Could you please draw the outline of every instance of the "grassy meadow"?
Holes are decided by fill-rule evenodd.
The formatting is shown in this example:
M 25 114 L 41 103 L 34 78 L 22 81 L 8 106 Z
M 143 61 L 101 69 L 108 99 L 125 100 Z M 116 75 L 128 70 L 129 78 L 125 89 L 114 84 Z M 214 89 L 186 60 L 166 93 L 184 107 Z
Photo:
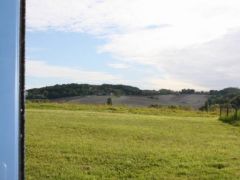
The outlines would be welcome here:
M 214 180 L 229 179 L 240 179 L 240 127 L 221 122 L 215 113 L 205 113 L 189 109 L 175 108 L 131 108 L 123 106 L 112 107 L 108 106 L 44 103 L 27 103 L 27 115 L 26 130 L 27 134 L 26 143 L 26 171 L 28 180 L 46 180 L 109 179 L 168 179 L 172 180 L 177 179 L 210 179 Z

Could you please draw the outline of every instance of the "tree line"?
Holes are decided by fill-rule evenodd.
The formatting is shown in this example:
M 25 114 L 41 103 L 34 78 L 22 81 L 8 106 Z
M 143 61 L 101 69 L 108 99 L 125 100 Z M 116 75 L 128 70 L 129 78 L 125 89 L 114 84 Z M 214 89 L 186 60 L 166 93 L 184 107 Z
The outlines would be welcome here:
M 106 84 L 100 85 L 78 84 L 64 84 L 62 85 L 57 85 L 39 88 L 29 89 L 26 94 L 27 99 L 52 99 L 68 97 L 81 96 L 94 95 L 101 96 L 105 95 L 110 96 L 108 95 L 121 96 L 125 95 L 127 96 L 131 95 L 138 96 L 150 96 L 159 95 L 180 94 L 209 94 L 209 92 L 200 91 L 196 91 L 193 89 L 184 89 L 180 91 L 175 91 L 167 89 L 153 90 L 142 90 L 136 87 L 124 85 L 118 85 Z
M 217 91 L 218 90 L 213 90 L 209 91 L 209 95 L 210 95 L 208 100 L 205 105 L 206 107 L 208 106 L 212 106 L 217 104 L 219 105 L 226 104 L 230 104 L 231 102 L 232 101 L 239 96 L 240 96 L 240 89 L 238 88 L 225 88 L 225 89 Z
M 219 109 L 220 113 L 220 119 L 227 122 L 233 122 L 237 120 L 240 120 L 240 115 L 239 111 L 240 107 L 240 89 L 238 88 L 228 88 L 218 91 L 211 91 L 209 92 L 210 96 L 208 100 L 205 104 L 204 107 L 200 108 L 203 110 L 215 109 Z

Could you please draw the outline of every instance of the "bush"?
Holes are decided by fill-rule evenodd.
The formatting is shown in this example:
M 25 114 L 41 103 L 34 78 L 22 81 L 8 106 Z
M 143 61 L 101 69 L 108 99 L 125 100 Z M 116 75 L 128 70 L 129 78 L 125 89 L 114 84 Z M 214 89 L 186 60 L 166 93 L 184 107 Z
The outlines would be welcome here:
M 220 120 L 226 123 L 237 125 L 240 125 L 240 112 L 236 113 L 232 113 L 231 115 L 227 116 L 220 117 Z
M 112 98 L 109 97 L 107 100 L 107 105 L 112 105 L 113 103 L 112 102 Z

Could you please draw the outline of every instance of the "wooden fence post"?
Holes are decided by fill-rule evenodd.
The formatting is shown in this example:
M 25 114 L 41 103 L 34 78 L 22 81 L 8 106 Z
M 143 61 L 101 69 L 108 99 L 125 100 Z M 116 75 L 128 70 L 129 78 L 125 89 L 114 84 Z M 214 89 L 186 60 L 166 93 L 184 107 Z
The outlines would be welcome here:
M 229 105 L 227 105 L 227 118 L 229 115 Z
M 220 105 L 220 119 L 222 116 L 222 105 Z
M 238 108 L 235 108 L 235 120 L 239 119 L 238 118 Z

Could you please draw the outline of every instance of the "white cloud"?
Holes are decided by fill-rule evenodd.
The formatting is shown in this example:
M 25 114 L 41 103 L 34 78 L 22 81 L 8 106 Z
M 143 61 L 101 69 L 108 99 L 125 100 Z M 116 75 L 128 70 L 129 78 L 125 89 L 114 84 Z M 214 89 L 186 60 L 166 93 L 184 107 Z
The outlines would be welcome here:
M 106 44 L 99 47 L 99 52 L 106 52 L 110 53 L 124 64 L 131 63 L 149 65 L 164 72 L 174 84 L 165 83 L 171 86 L 176 87 L 185 82 L 190 82 L 198 87 L 217 88 L 222 88 L 225 86 L 235 86 L 239 85 L 239 75 L 237 67 L 239 67 L 239 44 L 237 40 L 240 35 L 240 0 L 169 0 L 81 0 L 27 0 L 27 25 L 29 30 L 43 30 L 52 29 L 60 31 L 65 31 L 87 33 L 106 40 Z M 112 63 L 112 67 L 119 68 L 119 64 Z M 164 84 L 164 79 L 160 80 Z M 230 60 L 233 64 L 229 64 Z
M 27 0 L 27 23 L 29 29 L 40 30 L 51 28 L 69 31 L 93 33 L 99 35 L 105 35 L 122 33 L 126 35 L 136 35 L 135 32 L 145 36 L 137 36 L 140 41 L 143 37 L 145 41 L 150 34 L 149 38 L 152 42 L 152 37 L 157 37 L 164 46 L 172 45 L 181 46 L 210 40 L 225 34 L 229 29 L 239 27 L 240 7 L 240 2 L 236 0 L 185 0 L 178 1 L 178 0 L 127 0 L 40 0 Z M 157 27 L 152 29 L 150 26 Z
M 67 79 L 72 82 L 83 83 L 92 83 L 96 84 L 109 82 L 120 81 L 121 81 L 120 77 L 117 77 L 107 73 L 102 72 L 88 71 L 80 69 L 70 67 L 66 67 L 51 65 L 43 61 L 30 60 L 26 60 L 26 76 L 28 77 L 43 78 L 55 78 L 60 80 L 61 83 L 61 79 Z
M 194 84 L 188 82 L 184 82 L 181 80 L 179 80 L 168 77 L 168 78 L 157 79 L 153 78 L 149 79 L 148 81 L 146 78 L 145 82 L 146 80 L 150 86 L 154 88 L 152 89 L 159 89 L 159 87 L 166 89 L 170 89 L 179 90 L 183 89 L 188 88 L 199 90 L 208 90 L 205 87 Z
M 112 63 L 108 64 L 109 67 L 117 69 L 125 69 L 129 68 L 129 65 L 121 63 Z

